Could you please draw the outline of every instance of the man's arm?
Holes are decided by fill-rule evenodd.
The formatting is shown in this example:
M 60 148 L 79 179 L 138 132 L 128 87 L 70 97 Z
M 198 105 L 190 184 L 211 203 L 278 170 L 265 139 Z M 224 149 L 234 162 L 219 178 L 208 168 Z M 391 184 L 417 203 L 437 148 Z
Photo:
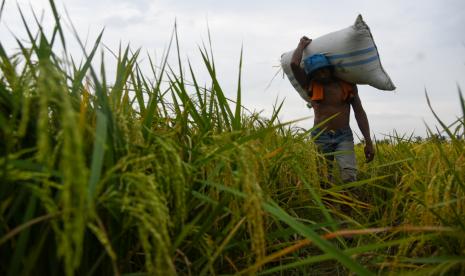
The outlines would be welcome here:
M 364 150 L 367 162 L 373 161 L 374 155 L 374 150 L 372 142 L 370 135 L 369 123 L 361 102 L 356 85 L 354 85 L 355 93 L 354 97 L 351 103 L 357 123 L 361 131 L 365 141 L 365 146 Z
M 307 85 L 306 81 L 307 77 L 305 72 L 300 66 L 300 65 L 302 58 L 303 50 L 310 44 L 311 40 L 305 36 L 301 38 L 299 43 L 293 54 L 291 61 L 291 68 L 295 78 L 305 90 Z

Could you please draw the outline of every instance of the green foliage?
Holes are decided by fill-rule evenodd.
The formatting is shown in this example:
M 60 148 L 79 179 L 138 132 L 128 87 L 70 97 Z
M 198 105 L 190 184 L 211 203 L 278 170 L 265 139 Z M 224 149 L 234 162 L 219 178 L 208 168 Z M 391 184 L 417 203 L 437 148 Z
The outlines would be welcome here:
M 198 50 L 211 79 L 209 86 L 200 86 L 190 62 L 186 76 L 180 56 L 176 25 L 167 52 L 157 65 L 149 56 L 153 76 L 146 76 L 139 67 L 139 51 L 132 52 L 129 47 L 117 51 L 115 83 L 108 83 L 102 54 L 99 73 L 93 67 L 103 33 L 99 34 L 89 54 L 80 41 L 85 58 L 78 66 L 67 54 L 66 38 L 54 2 L 49 1 L 56 25 L 49 37 L 38 22 L 36 35 L 25 22 L 29 43 L 18 41 L 19 53 L 9 54 L 0 46 L 0 275 L 87 275 L 108 274 L 149 275 L 263 274 L 277 273 L 302 275 L 327 273 L 371 275 L 375 273 L 432 275 L 444 273 L 465 274 L 465 181 L 464 118 L 447 127 L 432 110 L 443 130 L 439 137 L 432 133 L 427 140 L 396 135 L 377 143 L 377 157 L 373 163 L 360 165 L 359 181 L 335 185 L 326 181 L 327 170 L 308 133 L 292 127 L 293 122 L 279 123 L 278 115 L 283 103 L 277 104 L 269 120 L 242 108 L 241 85 L 242 49 L 240 54 L 237 93 L 234 101 L 227 98 L 217 78 L 212 52 L 204 46 Z M 168 54 L 173 51 L 177 53 L 178 72 L 168 64 Z M 59 57 L 55 51 L 58 37 L 66 57 Z M 363 147 L 357 146 L 357 156 L 363 161 Z M 445 133 L 449 139 L 438 139 Z M 463 111 L 465 104 L 460 92 Z

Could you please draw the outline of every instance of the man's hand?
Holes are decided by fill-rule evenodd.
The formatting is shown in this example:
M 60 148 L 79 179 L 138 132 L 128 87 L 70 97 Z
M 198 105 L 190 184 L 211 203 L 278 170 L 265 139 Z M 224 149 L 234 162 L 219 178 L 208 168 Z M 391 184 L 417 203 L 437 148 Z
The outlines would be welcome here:
M 372 142 L 371 141 L 367 141 L 365 145 L 364 151 L 367 163 L 372 161 L 374 157 L 375 154 Z
M 300 40 L 298 46 L 298 48 L 302 49 L 302 50 L 306 48 L 311 42 L 312 40 L 305 36 L 303 36 Z

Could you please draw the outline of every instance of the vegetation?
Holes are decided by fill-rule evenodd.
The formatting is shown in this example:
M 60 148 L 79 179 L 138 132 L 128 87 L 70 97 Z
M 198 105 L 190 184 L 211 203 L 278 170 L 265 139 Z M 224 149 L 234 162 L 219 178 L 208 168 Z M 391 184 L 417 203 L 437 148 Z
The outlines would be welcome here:
M 246 112 L 241 101 L 241 78 L 242 54 L 239 63 L 237 94 L 234 101 L 227 99 L 217 78 L 212 52 L 205 45 L 199 51 L 212 82 L 204 86 L 199 83 L 190 64 L 182 63 L 175 29 L 170 44 L 174 47 L 158 62 L 148 57 L 153 71 L 148 78 L 139 67 L 139 51 L 131 52 L 129 47 L 118 51 L 115 81 L 110 86 L 103 58 L 97 71 L 92 65 L 99 52 L 101 33 L 89 52 L 83 47 L 85 58 L 80 64 L 68 55 L 64 32 L 53 1 L 49 1 L 55 20 L 55 29 L 47 35 L 39 24 L 37 34 L 25 22 L 29 43 L 18 40 L 19 53 L 8 54 L 0 43 L 0 272 L 4 275 L 146 275 L 269 274 L 280 275 L 339 274 L 405 274 L 424 275 L 465 274 L 465 165 L 464 116 L 450 127 L 437 119 L 448 139 L 435 139 L 432 131 L 429 139 L 395 136 L 377 145 L 377 155 L 373 163 L 360 165 L 360 181 L 336 185 L 326 182 L 327 169 L 318 165 L 323 157 L 317 153 L 307 131 L 294 128 L 293 122 L 279 123 L 278 116 L 282 103 L 276 105 L 272 117 L 266 119 L 255 113 Z M 177 54 L 178 71 L 167 63 L 169 52 Z M 56 54 L 56 47 L 65 51 L 64 56 Z M 363 149 L 358 145 L 357 152 L 361 161 Z M 465 101 L 459 94 L 465 116 Z

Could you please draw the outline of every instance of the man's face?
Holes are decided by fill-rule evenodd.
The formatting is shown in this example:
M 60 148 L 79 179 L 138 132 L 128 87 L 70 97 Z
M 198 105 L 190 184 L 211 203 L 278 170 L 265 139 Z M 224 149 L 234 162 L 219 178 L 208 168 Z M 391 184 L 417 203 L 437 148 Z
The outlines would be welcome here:
M 330 82 L 332 79 L 332 71 L 328 68 L 323 68 L 316 70 L 313 74 L 313 78 L 314 80 L 319 82 L 326 83 Z

